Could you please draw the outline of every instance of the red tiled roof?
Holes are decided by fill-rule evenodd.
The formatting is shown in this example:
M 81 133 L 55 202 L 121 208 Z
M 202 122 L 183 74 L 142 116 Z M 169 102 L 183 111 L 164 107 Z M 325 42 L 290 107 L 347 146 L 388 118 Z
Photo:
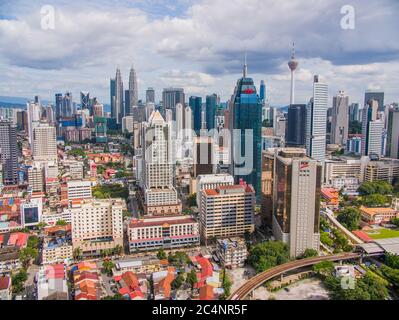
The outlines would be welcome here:
M 130 271 L 128 271 L 122 274 L 122 278 L 126 284 L 126 285 L 132 289 L 133 289 L 139 285 L 139 283 L 137 277 L 134 272 Z
M 10 278 L 6 276 L 1 276 L 0 279 L 0 290 L 4 290 L 8 288 L 9 288 L 10 284 Z
M 9 238 L 8 245 L 9 246 L 25 247 L 27 245 L 28 235 L 28 234 L 20 232 L 14 232 L 16 233 L 11 233 Z
M 204 285 L 206 286 L 201 287 L 199 292 L 200 300 L 213 300 L 214 298 L 214 296 L 213 287 L 209 285 Z
M 352 233 L 363 241 L 366 242 L 370 242 L 374 240 L 366 233 L 362 231 L 358 230 L 354 231 L 352 231 Z

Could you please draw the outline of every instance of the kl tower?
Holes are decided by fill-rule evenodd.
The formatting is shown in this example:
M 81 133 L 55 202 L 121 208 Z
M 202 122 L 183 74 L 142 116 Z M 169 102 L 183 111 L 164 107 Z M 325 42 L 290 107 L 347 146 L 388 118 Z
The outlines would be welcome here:
M 290 105 L 292 105 L 296 102 L 294 102 L 295 98 L 294 96 L 295 84 L 295 70 L 296 70 L 298 66 L 298 62 L 299 61 L 295 60 L 295 45 L 293 42 L 293 45 L 291 59 L 288 63 L 288 65 L 291 71 L 291 81 L 290 100 Z

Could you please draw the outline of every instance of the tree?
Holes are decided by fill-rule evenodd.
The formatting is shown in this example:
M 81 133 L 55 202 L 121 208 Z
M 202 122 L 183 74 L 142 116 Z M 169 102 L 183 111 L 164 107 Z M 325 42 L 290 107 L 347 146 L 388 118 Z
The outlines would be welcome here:
M 337 278 L 331 275 L 327 277 L 324 282 L 326 286 L 330 292 L 330 298 L 334 300 L 385 300 L 388 296 L 388 291 L 387 287 L 388 283 L 384 279 L 369 272 L 367 272 L 360 280 L 356 280 L 354 288 L 349 290 L 341 285 L 341 278 Z
M 169 254 L 168 256 L 168 260 L 170 264 L 178 268 L 181 268 L 191 262 L 186 252 L 176 252 L 173 254 Z
M 219 298 L 222 300 L 224 300 L 228 298 L 231 294 L 232 281 L 231 280 L 226 272 L 226 269 L 223 269 L 223 273 L 222 286 L 224 290 L 224 294 Z
M 351 231 L 354 230 L 358 230 L 361 217 L 361 215 L 360 210 L 354 207 L 347 207 L 340 211 L 340 212 L 337 217 L 337 220 L 341 223 L 348 229 Z
M 123 247 L 122 246 L 118 244 L 119 245 L 116 245 L 113 251 L 114 251 L 114 254 L 119 256 L 122 255 L 123 251 Z
M 196 195 L 196 193 L 194 193 L 190 195 L 187 199 L 187 204 L 188 202 L 189 207 L 193 207 L 197 206 Z
M 191 287 L 191 291 L 192 290 L 194 289 L 194 285 L 198 282 L 197 275 L 194 269 L 192 269 L 188 274 L 187 272 L 186 281 Z
M 392 194 L 393 190 L 393 186 L 387 182 L 383 181 L 377 181 L 373 182 L 366 182 L 361 185 L 358 190 L 358 192 L 362 195 L 370 195 L 374 194 L 387 195 Z
M 182 274 L 178 274 L 178 276 L 172 281 L 171 286 L 173 290 L 175 290 L 179 289 L 182 285 L 184 281 L 184 276 Z
M 73 252 L 73 259 L 76 261 L 78 261 L 82 259 L 82 252 L 81 248 L 77 247 L 79 248 L 74 249 Z
M 102 267 L 102 272 L 108 275 L 108 276 L 112 276 L 112 271 L 115 266 L 115 265 L 112 261 L 108 260 L 107 260 L 103 262 Z
M 391 221 L 391 223 L 397 226 L 398 228 L 399 226 L 399 218 L 393 218 Z
M 314 265 L 312 269 L 314 269 L 312 270 L 320 275 L 330 275 L 333 273 L 334 269 L 334 263 L 330 261 L 323 261 Z
M 372 195 L 363 196 L 361 201 L 364 206 L 369 207 L 381 207 L 386 205 L 390 203 L 390 201 L 388 197 L 381 194 L 370 194 Z
M 269 242 L 260 243 L 255 245 L 250 249 L 248 261 L 255 269 L 259 273 L 269 269 L 277 265 L 285 263 L 289 261 L 289 250 L 287 244 L 279 241 L 267 241 Z
M 399 269 L 399 255 L 388 253 L 386 253 L 385 256 L 385 262 L 387 265 L 388 266 L 394 269 Z
M 306 249 L 304 253 L 301 255 L 300 259 L 313 257 L 317 257 L 319 254 L 317 250 L 308 248 L 309 249 Z
M 163 260 L 167 259 L 167 256 L 164 250 L 162 249 L 160 249 L 157 253 L 157 257 L 159 260 Z
M 67 224 L 68 223 L 64 220 L 58 220 L 56 223 L 57 226 L 66 226 Z
M 26 270 L 25 269 L 21 269 L 17 274 L 12 275 L 12 285 L 13 293 L 16 294 L 20 292 L 24 289 L 24 284 L 28 278 L 28 275 Z
M 331 238 L 330 237 L 328 232 L 321 231 L 320 234 L 320 241 L 325 245 L 329 247 L 333 246 L 334 242 L 335 241 Z
M 102 298 L 101 300 L 125 300 L 125 298 L 119 293 L 117 293 L 113 296 L 107 296 Z

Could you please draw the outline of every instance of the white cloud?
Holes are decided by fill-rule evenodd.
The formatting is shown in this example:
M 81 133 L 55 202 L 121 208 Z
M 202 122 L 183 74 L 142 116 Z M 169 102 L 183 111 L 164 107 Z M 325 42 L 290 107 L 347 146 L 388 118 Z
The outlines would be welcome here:
M 122 68 L 122 74 L 126 79 L 130 65 L 134 63 L 139 78 L 140 96 L 144 96 L 145 87 L 154 86 L 158 93 L 166 86 L 184 86 L 188 95 L 203 95 L 217 92 L 225 99 L 229 98 L 240 72 L 245 48 L 249 53 L 249 71 L 257 83 L 262 79 L 266 79 L 272 104 L 284 104 L 288 102 L 289 72 L 286 64 L 290 54 L 290 44 L 295 39 L 300 67 L 297 72 L 297 98 L 306 102 L 311 95 L 312 77 L 316 72 L 328 80 L 332 93 L 339 89 L 343 89 L 351 93 L 355 99 L 360 99 L 365 89 L 371 86 L 380 86 L 386 90 L 388 99 L 397 99 L 399 42 L 394 41 L 398 24 L 394 10 L 399 6 L 392 0 L 381 0 L 378 4 L 356 0 L 351 1 L 356 10 L 356 30 L 347 32 L 340 29 L 340 7 L 348 1 L 322 0 L 307 2 L 300 0 L 283 1 L 263 0 L 206 0 L 202 1 L 180 0 L 177 5 L 167 1 L 153 0 L 121 1 L 82 1 L 48 0 L 56 9 L 56 29 L 44 31 L 40 27 L 40 7 L 29 1 L 19 0 L 15 2 L 15 20 L 0 20 L 0 67 L 4 74 L 0 82 L 0 95 L 39 95 L 52 99 L 55 92 L 72 90 L 77 98 L 79 90 L 88 90 L 108 104 L 109 77 L 113 76 L 117 65 Z M 162 16 L 162 11 L 167 12 L 167 16 Z

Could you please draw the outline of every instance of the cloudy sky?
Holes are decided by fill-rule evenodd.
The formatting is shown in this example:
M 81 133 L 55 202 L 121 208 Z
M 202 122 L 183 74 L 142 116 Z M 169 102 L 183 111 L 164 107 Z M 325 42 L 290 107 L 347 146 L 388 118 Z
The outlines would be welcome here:
M 144 98 L 146 87 L 156 88 L 156 99 L 160 100 L 162 88 L 173 86 L 184 87 L 187 95 L 205 95 L 217 92 L 224 101 L 231 96 L 237 79 L 241 74 L 245 50 L 248 51 L 249 74 L 258 84 L 261 79 L 266 81 L 268 99 L 272 105 L 286 105 L 289 101 L 289 71 L 287 65 L 293 40 L 295 41 L 299 68 L 297 74 L 296 102 L 307 103 L 312 93 L 312 75 L 317 74 L 328 83 L 331 97 L 339 90 L 344 90 L 349 94 L 351 102 L 362 102 L 365 89 L 384 89 L 387 103 L 399 100 L 399 1 L 394 0 L 199 0 L 8 0 L 0 0 L 0 96 L 31 97 L 37 93 L 44 99 L 53 100 L 56 92 L 72 91 L 76 100 L 80 91 L 88 91 L 105 103 L 109 103 L 109 78 L 114 76 L 117 65 L 121 68 L 123 79 L 126 85 L 130 66 L 134 63 L 139 81 L 139 98 Z M 341 25 L 341 7 L 350 4 L 355 11 L 355 29 L 343 29 Z M 51 5 L 54 9 L 54 29 L 42 28 L 45 23 L 43 5 Z

